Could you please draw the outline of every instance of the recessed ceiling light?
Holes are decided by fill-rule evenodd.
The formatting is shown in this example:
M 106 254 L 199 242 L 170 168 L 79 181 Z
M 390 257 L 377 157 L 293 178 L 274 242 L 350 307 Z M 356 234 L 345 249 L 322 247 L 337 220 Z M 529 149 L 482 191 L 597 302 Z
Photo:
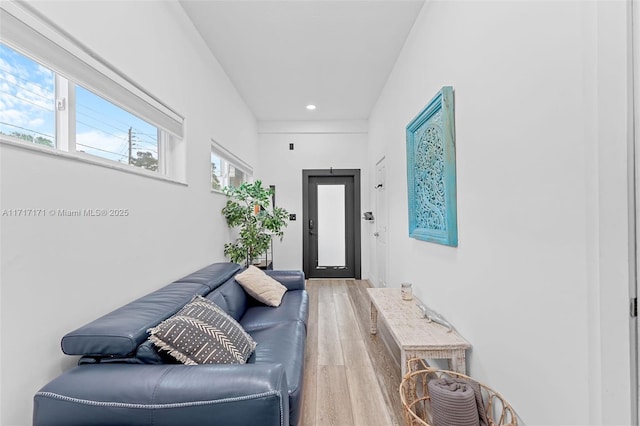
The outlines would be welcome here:
M 312 104 L 310 104 L 306 106 L 306 109 L 311 111 L 316 109 L 316 106 Z

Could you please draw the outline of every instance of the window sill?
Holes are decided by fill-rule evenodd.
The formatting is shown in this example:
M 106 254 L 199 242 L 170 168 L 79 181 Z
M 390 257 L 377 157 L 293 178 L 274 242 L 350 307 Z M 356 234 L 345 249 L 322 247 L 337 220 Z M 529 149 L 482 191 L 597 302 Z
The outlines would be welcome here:
M 211 189 L 210 192 L 214 194 L 217 194 L 225 196 L 227 195 L 220 189 L 221 190 L 217 189 Z
M 0 146 L 7 146 L 52 156 L 111 169 L 144 177 L 184 186 L 188 186 L 188 183 L 150 171 L 126 164 L 117 163 L 87 154 L 78 152 L 73 153 L 57 150 L 53 148 L 19 140 L 5 135 L 0 135 Z

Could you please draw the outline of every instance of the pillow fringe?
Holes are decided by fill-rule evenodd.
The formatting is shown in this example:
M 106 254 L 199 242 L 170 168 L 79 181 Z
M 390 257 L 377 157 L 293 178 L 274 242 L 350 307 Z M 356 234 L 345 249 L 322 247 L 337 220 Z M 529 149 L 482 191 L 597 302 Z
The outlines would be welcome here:
M 194 361 L 159 338 L 152 334 L 149 338 L 150 341 L 160 349 L 165 351 L 169 353 L 169 355 L 173 357 L 180 362 L 186 365 L 198 365 Z

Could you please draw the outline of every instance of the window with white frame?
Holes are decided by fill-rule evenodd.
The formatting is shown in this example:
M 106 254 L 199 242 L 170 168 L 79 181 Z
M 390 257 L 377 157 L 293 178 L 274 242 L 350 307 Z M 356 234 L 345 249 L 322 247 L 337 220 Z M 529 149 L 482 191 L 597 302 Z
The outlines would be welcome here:
M 54 147 L 55 143 L 54 73 L 48 69 L 0 43 L 0 134 L 6 135 L 45 146 Z
M 225 187 L 236 187 L 245 182 L 251 181 L 253 170 L 248 164 L 233 154 L 225 148 L 213 140 L 211 146 L 211 189 L 220 191 Z
M 75 90 L 76 100 L 75 107 L 76 137 L 76 150 L 82 152 L 154 171 L 158 171 L 158 128 L 96 95 L 76 84 Z
M 0 138 L 12 141 L 29 142 L 80 155 L 87 155 L 167 175 L 166 143 L 176 143 L 182 138 L 183 118 L 104 62 L 99 60 L 84 47 L 57 29 L 39 20 L 34 11 L 11 3 L 2 5 L 0 16 L 2 21 L 0 49 Z

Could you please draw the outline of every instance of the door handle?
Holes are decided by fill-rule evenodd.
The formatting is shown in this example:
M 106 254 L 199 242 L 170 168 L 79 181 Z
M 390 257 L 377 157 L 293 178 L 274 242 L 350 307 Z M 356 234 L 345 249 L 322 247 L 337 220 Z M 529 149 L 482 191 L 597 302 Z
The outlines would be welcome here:
M 310 219 L 309 222 L 309 229 L 314 229 L 314 224 L 313 219 Z

